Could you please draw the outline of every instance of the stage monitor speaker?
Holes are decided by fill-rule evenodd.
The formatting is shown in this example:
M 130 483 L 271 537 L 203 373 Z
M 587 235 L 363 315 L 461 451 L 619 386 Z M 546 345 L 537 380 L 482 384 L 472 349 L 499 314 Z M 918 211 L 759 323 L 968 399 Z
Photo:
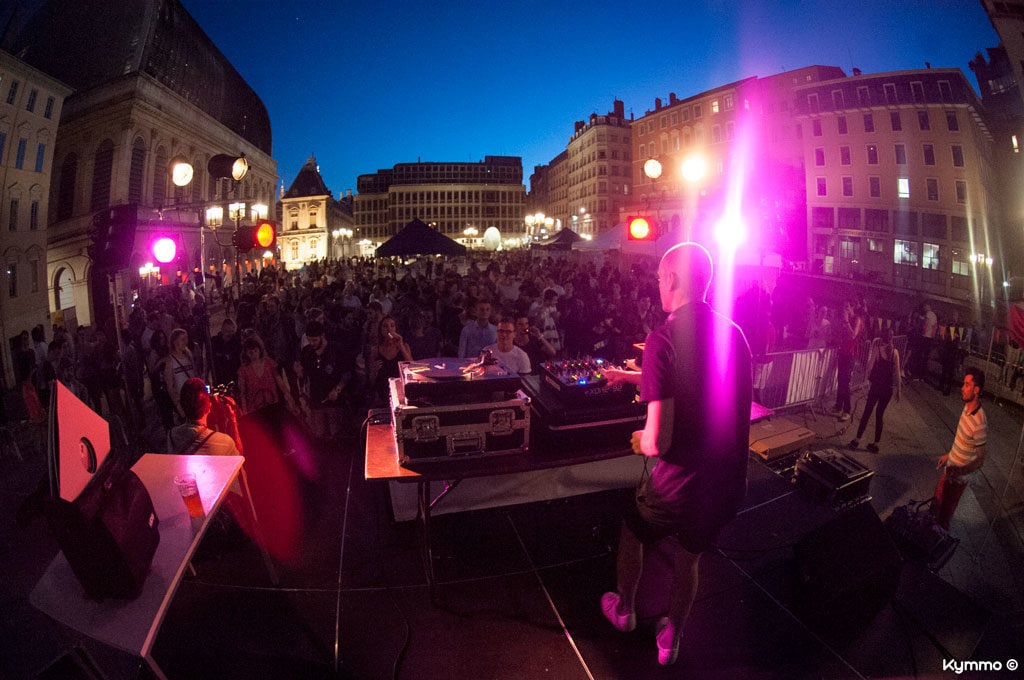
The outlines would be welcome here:
M 848 509 L 800 540 L 794 550 L 800 582 L 802 611 L 814 623 L 838 631 L 856 629 L 869 622 L 883 606 L 891 602 L 899 585 L 902 563 L 901 555 L 871 504 L 865 502 Z

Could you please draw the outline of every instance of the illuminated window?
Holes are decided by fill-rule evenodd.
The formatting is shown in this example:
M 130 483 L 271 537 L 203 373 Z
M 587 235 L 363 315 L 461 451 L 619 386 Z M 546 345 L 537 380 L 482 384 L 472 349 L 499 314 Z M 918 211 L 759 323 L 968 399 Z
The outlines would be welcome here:
M 939 254 L 939 244 L 927 243 L 923 243 L 922 260 L 922 267 L 925 269 L 935 270 L 939 268 L 940 261 Z
M 970 267 L 966 251 L 959 249 L 953 249 L 951 252 L 951 268 L 952 274 L 962 276 L 970 276 Z
M 897 179 L 897 188 L 898 198 L 910 198 L 910 191 L 909 178 L 905 177 L 901 177 Z
M 317 253 L 318 243 L 317 239 L 314 238 L 309 241 L 309 248 L 312 255 L 316 256 Z
M 1011 135 L 1011 142 L 1013 153 L 1019 153 L 1020 151 L 1019 143 L 1018 138 L 1016 134 Z
M 711 111 L 714 115 L 715 114 L 719 113 L 719 100 L 715 99 L 711 101 Z
M 918 262 L 917 243 L 898 239 L 895 241 L 894 254 L 894 264 L 911 264 L 916 265 Z
M 876 252 L 880 253 L 883 252 L 884 242 L 880 239 L 868 238 L 868 248 L 870 252 Z
M 840 241 L 840 256 L 845 259 L 859 259 L 860 255 L 860 238 L 843 237 Z

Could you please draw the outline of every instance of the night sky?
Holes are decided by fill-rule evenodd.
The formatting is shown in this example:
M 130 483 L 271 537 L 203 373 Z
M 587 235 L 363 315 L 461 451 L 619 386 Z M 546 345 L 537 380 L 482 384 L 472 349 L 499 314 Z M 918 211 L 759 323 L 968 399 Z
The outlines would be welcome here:
M 848 75 L 855 66 L 866 74 L 931 66 L 960 68 L 976 86 L 968 61 L 999 41 L 979 1 L 971 0 L 764 1 L 726 0 L 654 3 L 527 1 L 506 3 L 447 0 L 443 2 L 307 0 L 182 0 L 183 4 L 261 98 L 269 111 L 273 133 L 273 154 L 287 188 L 310 154 L 315 154 L 325 181 L 335 195 L 356 187 L 356 176 L 407 161 L 481 161 L 486 154 L 522 156 L 526 185 L 534 165 L 546 163 L 566 147 L 575 121 L 611 111 L 613 98 L 624 100 L 626 113 L 639 117 L 672 91 L 682 98 L 749 76 L 765 76 L 814 64 L 841 66 Z M 647 7 L 665 6 L 659 14 Z

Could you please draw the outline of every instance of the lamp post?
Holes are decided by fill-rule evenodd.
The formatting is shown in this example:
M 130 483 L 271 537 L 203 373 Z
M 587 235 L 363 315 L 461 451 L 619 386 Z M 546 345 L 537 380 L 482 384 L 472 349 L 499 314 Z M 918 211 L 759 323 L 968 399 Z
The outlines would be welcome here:
M 471 248 L 475 238 L 478 234 L 478 229 L 472 226 L 467 226 L 463 233 L 465 237 L 467 247 Z
M 351 238 L 354 234 L 353 229 L 343 228 L 339 228 L 332 231 L 332 236 L 336 239 L 340 241 L 341 247 L 341 259 L 344 260 L 346 255 L 346 240 Z

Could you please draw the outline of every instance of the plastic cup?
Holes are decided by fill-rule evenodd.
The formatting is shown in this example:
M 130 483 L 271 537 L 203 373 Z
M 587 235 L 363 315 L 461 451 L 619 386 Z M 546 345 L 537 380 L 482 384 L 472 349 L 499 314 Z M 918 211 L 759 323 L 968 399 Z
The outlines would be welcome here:
M 183 500 L 190 517 L 202 517 L 204 512 L 195 475 L 191 473 L 183 473 L 175 477 L 174 481 Z

